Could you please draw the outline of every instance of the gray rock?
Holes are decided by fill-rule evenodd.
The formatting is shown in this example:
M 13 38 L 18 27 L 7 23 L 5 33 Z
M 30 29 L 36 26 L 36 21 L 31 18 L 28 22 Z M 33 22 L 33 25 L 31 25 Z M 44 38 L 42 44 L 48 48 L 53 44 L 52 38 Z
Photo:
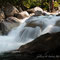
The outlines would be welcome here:
M 5 29 L 6 34 L 8 34 L 12 29 L 17 27 L 18 25 L 19 27 L 19 23 L 12 22 L 8 22 L 4 21 L 3 23 L 6 28 Z M 3 28 L 4 28 L 4 27 L 3 26 Z
M 7 17 L 14 16 L 15 13 L 19 13 L 18 9 L 14 6 L 13 6 L 10 4 L 8 4 L 4 9 L 5 14 Z
M 40 11 L 36 11 L 35 14 L 35 16 L 41 16 L 43 13 Z
M 60 20 L 59 20 L 55 23 L 55 27 L 56 26 L 60 27 Z
M 8 17 L 7 19 L 0 23 L 0 35 L 5 35 L 9 33 L 13 28 L 18 27 L 20 23 L 19 19 L 18 19 L 15 17 Z

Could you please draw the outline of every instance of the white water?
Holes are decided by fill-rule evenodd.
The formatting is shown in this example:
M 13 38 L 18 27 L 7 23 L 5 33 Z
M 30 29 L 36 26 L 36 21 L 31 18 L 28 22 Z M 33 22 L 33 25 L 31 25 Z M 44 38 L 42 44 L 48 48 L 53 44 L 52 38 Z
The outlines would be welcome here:
M 26 20 L 26 22 L 23 23 L 23 21 L 21 25 L 16 28 L 12 29 L 11 33 L 10 31 L 9 34 L 6 36 L 0 36 L 0 52 L 4 52 L 12 50 L 17 49 L 22 45 L 27 43 L 33 40 L 39 36 L 43 34 L 49 33 L 60 32 L 60 27 L 59 27 L 55 25 L 56 21 L 58 21 L 59 20 L 60 22 L 60 17 L 52 16 L 37 16 L 39 17 L 34 17 L 30 19 L 27 20 L 25 18 L 24 21 Z M 38 26 L 34 27 L 35 28 L 31 27 L 26 27 L 27 22 L 28 23 L 31 22 L 42 25 L 42 27 Z

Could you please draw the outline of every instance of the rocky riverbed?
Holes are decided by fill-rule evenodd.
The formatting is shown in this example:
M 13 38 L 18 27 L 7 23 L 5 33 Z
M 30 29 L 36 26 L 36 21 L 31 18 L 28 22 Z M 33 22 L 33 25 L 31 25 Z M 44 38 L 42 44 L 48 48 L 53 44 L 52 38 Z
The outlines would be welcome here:
M 21 10 L 23 9 L 19 10 L 16 8 L 16 7 L 9 4 L 9 5 L 0 9 L 0 36 L 1 34 L 0 39 L 0 60 L 33 60 L 48 59 L 46 60 L 51 59 L 49 60 L 53 59 L 57 59 L 58 60 L 60 57 L 60 15 L 59 11 L 58 13 L 50 13 L 45 11 L 39 7 L 31 8 L 33 9 L 29 9 L 26 11 Z
M 24 21 L 21 21 L 25 18 L 33 16 L 46 16 L 53 15 L 60 16 L 59 10 L 58 13 L 53 14 L 55 13 L 50 13 L 46 11 L 45 11 L 39 7 L 31 8 L 33 9 L 28 9 L 27 11 L 23 11 L 21 8 L 19 9 L 14 6 L 10 4 L 9 4 L 5 7 L 0 8 L 0 27 L 1 25 L 0 30 L 1 31 L 0 34 L 5 35 L 9 33 L 7 32 L 10 32 L 12 28 L 19 26 L 19 24 L 20 24 Z

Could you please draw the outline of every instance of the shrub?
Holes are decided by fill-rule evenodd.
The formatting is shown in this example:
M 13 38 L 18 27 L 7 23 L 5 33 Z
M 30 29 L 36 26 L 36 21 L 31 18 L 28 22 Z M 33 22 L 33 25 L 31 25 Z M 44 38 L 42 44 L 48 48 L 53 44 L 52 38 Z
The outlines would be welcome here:
M 59 5 L 57 1 L 54 1 L 54 7 L 58 7 Z
M 26 8 L 30 8 L 36 6 L 40 6 L 41 4 L 40 0 L 24 0 L 23 3 L 23 4 Z

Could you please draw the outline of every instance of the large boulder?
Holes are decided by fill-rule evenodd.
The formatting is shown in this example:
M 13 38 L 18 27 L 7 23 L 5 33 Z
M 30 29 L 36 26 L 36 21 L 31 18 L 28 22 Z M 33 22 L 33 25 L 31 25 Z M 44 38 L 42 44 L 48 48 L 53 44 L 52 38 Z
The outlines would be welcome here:
M 33 27 L 33 28 L 37 26 L 40 26 L 38 27 L 43 28 L 43 22 L 40 22 L 40 24 L 36 23 L 33 21 L 30 22 L 25 25 L 28 27 Z
M 18 27 L 20 23 L 10 22 L 4 21 L 3 24 L 6 28 L 5 28 L 3 26 L 2 30 L 4 28 L 5 29 L 4 33 L 3 35 L 7 34 L 14 28 Z
M 7 4 L 7 5 L 4 9 L 5 14 L 7 17 L 14 16 L 15 13 L 19 13 L 18 9 L 14 6 L 10 5 L 12 4 Z
M 18 26 L 19 26 L 20 22 L 20 20 L 15 17 L 8 17 L 3 23 L 6 27 L 7 28 L 6 31 L 8 32 L 12 30 L 14 28 Z
M 21 20 L 15 17 L 9 17 L 5 19 L 7 20 L 5 21 L 12 22 L 16 22 L 17 23 L 18 22 L 19 24 L 20 21 Z
M 34 10 L 37 11 L 42 11 L 43 13 L 43 9 L 39 7 L 35 7 Z
M 60 32 L 57 33 L 54 33 L 54 34 L 45 34 L 45 35 L 39 37 L 33 41 L 23 46 L 21 46 L 21 48 L 18 50 L 11 51 L 3 54 L 0 54 L 0 59 L 2 59 L 2 60 L 14 60 L 15 59 L 15 60 L 44 60 L 47 59 L 47 60 L 51 60 L 52 58 L 54 60 L 57 58 L 57 60 L 59 60 L 60 58 L 59 56 L 60 56 Z M 54 46 L 55 45 L 55 46 Z M 59 47 L 58 47 L 59 46 Z M 57 48 L 56 47 L 57 47 Z M 52 48 L 52 49 L 51 48 Z M 55 49 L 56 48 L 56 49 Z M 51 49 L 51 50 L 50 50 Z
M 20 20 L 15 17 L 8 17 L 7 19 L 0 23 L 0 35 L 5 35 L 9 33 L 12 29 L 18 26 L 19 26 L 20 22 Z
M 4 12 L 0 9 L 0 23 L 5 17 Z
M 15 17 L 19 18 L 17 19 L 22 19 L 28 17 L 29 17 L 29 15 L 27 11 L 23 11 L 17 14 L 15 14 Z
M 36 13 L 34 12 L 39 11 L 43 12 L 43 11 L 40 7 L 36 7 L 34 8 L 26 10 L 30 13 Z
M 20 50 L 20 52 L 24 52 L 33 53 L 42 53 L 54 50 L 58 47 L 60 47 L 60 32 L 56 33 L 48 34 L 48 33 L 37 38 L 31 42 L 24 45 L 19 48 L 18 50 Z
M 4 21 L 0 23 L 0 35 L 6 35 L 14 28 L 18 27 L 20 23 L 16 22 L 9 21 L 11 22 L 7 21 Z
M 25 22 L 27 23 L 26 26 L 29 27 L 33 27 L 33 28 L 37 26 L 38 26 L 42 29 L 44 29 L 46 25 L 44 21 L 42 20 L 37 19 L 40 17 L 36 16 L 32 16 Z

